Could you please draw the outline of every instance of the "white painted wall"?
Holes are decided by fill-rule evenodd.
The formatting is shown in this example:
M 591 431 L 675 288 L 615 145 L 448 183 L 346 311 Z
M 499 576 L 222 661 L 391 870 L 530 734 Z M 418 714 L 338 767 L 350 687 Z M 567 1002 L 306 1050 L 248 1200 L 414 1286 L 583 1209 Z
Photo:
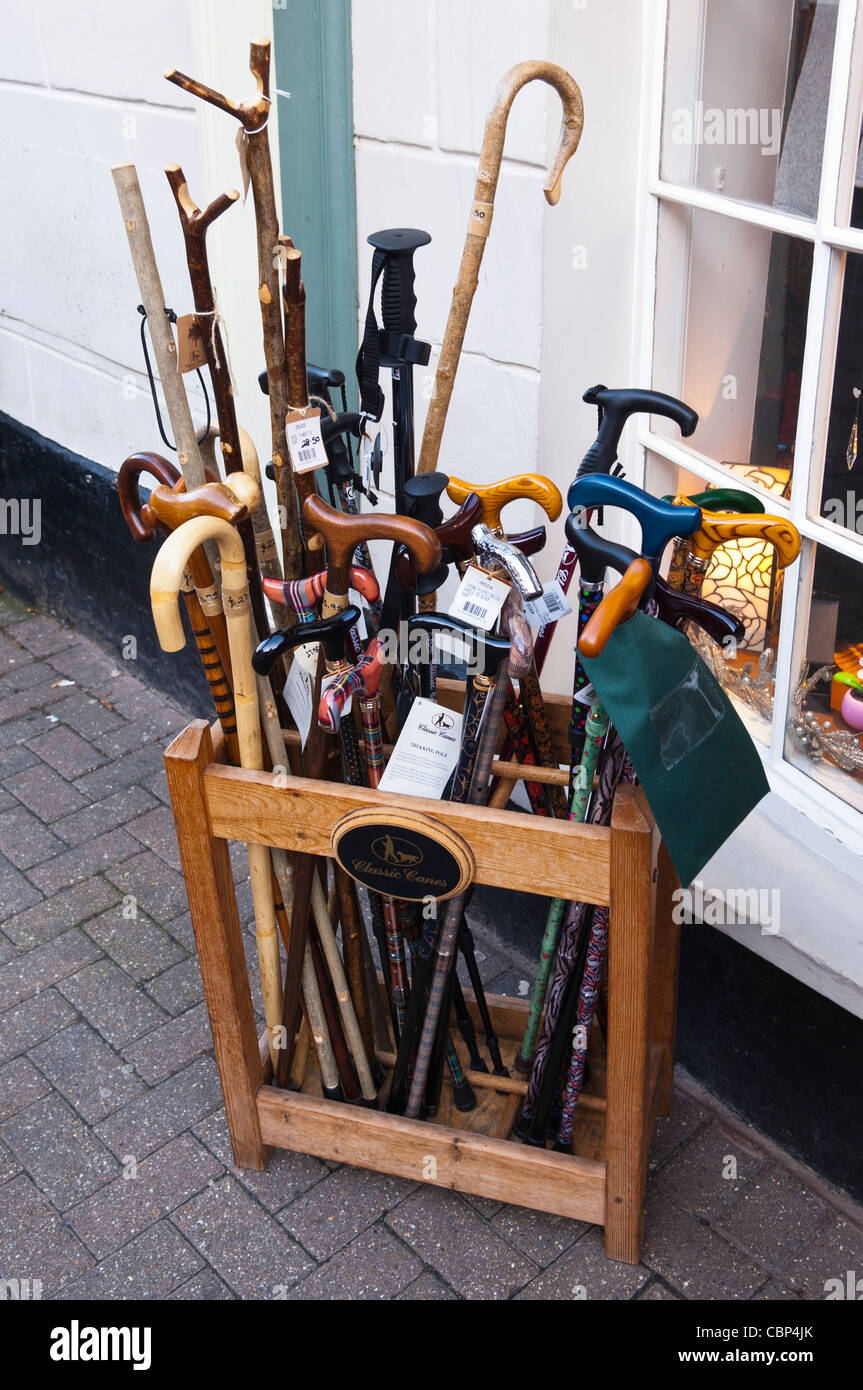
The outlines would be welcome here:
M 176 67 L 242 98 L 253 84 L 246 66 L 249 36 L 271 31 L 271 7 L 266 0 L 90 0 L 74 6 L 46 0 L 37 5 L 3 6 L 0 22 L 0 152 L 6 193 L 0 205 L 0 241 L 4 249 L 3 293 L 0 308 L 0 409 L 80 454 L 115 469 L 133 449 L 161 450 L 140 349 L 139 296 L 110 170 L 115 163 L 132 162 L 137 166 L 168 303 L 180 314 L 193 308 L 177 213 L 163 170 L 168 163 L 181 163 L 196 201 L 203 203 L 239 181 L 234 119 L 201 107 L 161 76 L 166 67 Z M 259 439 L 268 439 L 266 404 L 255 382 L 261 356 L 251 199 L 245 208 L 232 208 L 210 233 L 213 274 L 227 323 L 242 419 Z
M 626 0 L 587 6 L 563 0 L 474 0 L 467 6 L 454 0 L 352 0 L 360 298 L 364 315 L 371 261 L 366 235 L 386 226 L 419 226 L 432 233 L 432 245 L 417 253 L 418 335 L 433 343 L 432 363 L 418 383 L 417 437 L 421 437 L 427 397 L 460 260 L 487 111 L 498 81 L 512 64 L 530 58 L 548 58 L 569 69 L 582 88 L 586 115 L 581 146 L 565 171 L 561 201 L 549 209 L 541 192 L 559 131 L 560 101 L 546 84 L 533 83 L 519 93 L 512 107 L 491 232 L 469 323 L 440 455 L 442 470 L 481 483 L 534 468 L 552 477 L 564 493 L 595 432 L 595 411 L 580 402 L 581 393 L 600 378 L 613 386 L 630 382 L 633 332 L 632 308 L 641 49 L 639 7 Z M 567 638 L 559 636 L 547 667 L 549 689 L 565 690 L 571 680 Z M 514 505 L 505 516 L 511 530 L 539 522 L 533 503 Z M 539 566 L 545 578 L 554 573 L 562 541 L 559 523 Z M 585 269 L 574 269 L 575 247 L 584 247 Z

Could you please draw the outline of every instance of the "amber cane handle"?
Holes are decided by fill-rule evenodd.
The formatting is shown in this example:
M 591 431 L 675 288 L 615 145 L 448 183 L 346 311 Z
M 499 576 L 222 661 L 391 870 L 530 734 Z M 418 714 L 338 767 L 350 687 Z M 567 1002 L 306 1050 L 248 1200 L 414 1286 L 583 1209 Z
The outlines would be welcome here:
M 458 504 L 462 504 L 472 492 L 479 497 L 482 508 L 482 520 L 490 529 L 497 530 L 501 528 L 501 513 L 504 506 L 513 501 L 528 499 L 539 504 L 550 520 L 555 521 L 561 514 L 563 501 L 560 491 L 550 479 L 535 473 L 526 473 L 508 478 L 497 483 L 485 485 L 474 484 L 451 477 L 446 490 L 450 499 Z
M 593 658 L 601 654 L 615 628 L 632 617 L 638 607 L 639 602 L 653 575 L 652 567 L 646 559 L 639 557 L 629 566 L 621 580 L 602 600 L 587 624 L 579 640 L 578 650 L 584 657 Z

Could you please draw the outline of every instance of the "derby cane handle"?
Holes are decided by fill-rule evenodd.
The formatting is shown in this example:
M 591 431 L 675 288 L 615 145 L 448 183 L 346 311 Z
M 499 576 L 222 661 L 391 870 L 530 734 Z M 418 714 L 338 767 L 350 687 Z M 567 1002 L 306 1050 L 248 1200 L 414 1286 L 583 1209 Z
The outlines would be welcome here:
M 464 503 L 472 492 L 479 497 L 482 509 L 482 521 L 492 530 L 501 530 L 501 513 L 504 506 L 511 502 L 527 498 L 539 504 L 550 520 L 555 521 L 561 514 L 563 501 L 560 491 L 550 479 L 536 473 L 526 473 L 511 477 L 494 484 L 482 485 L 473 484 L 451 477 L 446 490 L 450 499 L 458 504 Z
M 311 496 L 303 504 L 303 524 L 322 535 L 326 545 L 328 577 L 322 604 L 323 616 L 344 607 L 347 601 L 350 566 L 357 545 L 362 541 L 383 539 L 402 544 L 412 553 L 418 572 L 423 574 L 441 562 L 442 554 L 441 543 L 434 531 L 421 522 L 409 518 L 385 514 L 350 515 L 332 508 L 319 497 Z
M 708 561 L 717 547 L 730 541 L 748 538 L 760 538 L 774 546 L 778 567 L 781 571 L 796 560 L 800 552 L 801 543 L 799 534 L 794 526 L 783 518 L 769 515 L 757 516 L 745 514 L 716 514 L 702 513 L 701 527 L 689 537 L 690 555 L 701 561 Z
M 650 562 L 638 556 L 628 568 L 622 579 L 602 600 L 585 627 L 578 644 L 579 653 L 588 658 L 595 658 L 602 652 L 615 628 L 633 616 L 643 593 L 654 576 Z

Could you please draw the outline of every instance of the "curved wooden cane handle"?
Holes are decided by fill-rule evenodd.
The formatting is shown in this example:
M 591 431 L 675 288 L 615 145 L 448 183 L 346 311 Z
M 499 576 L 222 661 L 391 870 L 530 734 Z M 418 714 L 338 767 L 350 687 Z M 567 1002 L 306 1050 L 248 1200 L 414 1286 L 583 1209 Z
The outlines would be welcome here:
M 631 564 L 620 581 L 602 600 L 588 622 L 578 642 L 579 653 L 590 659 L 600 655 L 615 628 L 632 617 L 637 609 L 642 595 L 653 577 L 652 565 L 645 559 L 639 556 Z
M 474 549 L 471 533 L 474 526 L 482 520 L 482 505 L 478 496 L 470 491 L 455 515 L 433 528 L 447 560 L 463 561 L 472 557 Z M 417 582 L 417 570 L 411 553 L 405 546 L 399 546 L 396 553 L 396 575 L 401 586 L 407 590 L 415 589 Z M 431 477 L 439 475 L 421 475 Z
M 441 543 L 434 531 L 424 524 L 411 518 L 385 514 L 348 515 L 331 507 L 316 495 L 306 499 L 303 505 L 303 521 L 307 529 L 317 531 L 325 540 L 327 556 L 327 593 L 332 597 L 347 597 L 350 563 L 357 545 L 362 541 L 384 539 L 405 545 L 412 555 L 418 572 L 423 574 L 440 563 L 442 556 Z
M 160 485 L 153 489 L 141 512 L 145 521 L 154 520 L 172 532 L 194 517 L 213 517 L 235 524 L 250 515 L 257 505 L 261 492 L 252 478 L 243 472 L 230 475 L 230 483 L 210 483 L 188 492 Z
M 456 503 L 463 503 L 472 492 L 479 497 L 482 508 L 482 521 L 492 530 L 501 530 L 501 513 L 504 506 L 516 500 L 529 499 L 539 504 L 550 520 L 554 521 L 561 515 L 563 500 L 560 491 L 550 479 L 536 473 L 526 473 L 508 478 L 494 484 L 476 485 L 451 477 L 446 490 L 449 497 Z
M 133 539 L 138 543 L 150 541 L 155 537 L 156 518 L 144 516 L 147 508 L 140 495 L 139 481 L 142 474 L 148 474 L 157 479 L 158 483 L 170 489 L 183 480 L 178 469 L 172 462 L 157 454 L 143 451 L 131 455 L 125 459 L 118 472 L 118 496 L 123 515 Z
M 702 561 L 708 561 L 717 547 L 729 541 L 747 538 L 760 538 L 774 546 L 779 569 L 783 569 L 795 561 L 800 553 L 801 544 L 800 535 L 794 526 L 786 519 L 768 514 L 761 516 L 745 514 L 715 514 L 703 513 L 701 527 L 689 537 L 690 555 Z
M 540 80 L 551 86 L 559 93 L 563 106 L 562 122 L 557 147 L 543 191 L 548 204 L 554 206 L 559 201 L 563 171 L 578 147 L 583 127 L 584 113 L 581 91 L 574 78 L 562 67 L 546 60 L 528 60 L 515 65 L 502 78 L 496 90 L 487 123 L 480 161 L 480 181 L 485 170 L 494 169 L 494 176 L 490 191 L 493 196 L 502 157 L 507 121 L 513 101 L 519 90 L 531 81 Z

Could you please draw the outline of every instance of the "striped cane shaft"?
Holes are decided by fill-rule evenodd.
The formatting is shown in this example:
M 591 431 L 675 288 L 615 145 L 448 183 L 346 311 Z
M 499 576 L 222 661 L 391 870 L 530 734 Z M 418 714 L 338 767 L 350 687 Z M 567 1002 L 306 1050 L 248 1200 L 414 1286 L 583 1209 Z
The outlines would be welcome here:
M 538 763 L 545 767 L 556 767 L 558 763 L 548 727 L 544 703 L 535 666 L 532 663 L 519 682 L 520 698 L 529 736 L 535 750 Z M 553 786 L 550 790 L 551 805 L 554 816 L 559 819 L 566 819 L 567 813 L 566 797 L 562 788 Z
M 224 735 L 230 761 L 239 767 L 240 758 L 234 699 L 206 620 L 195 594 L 186 592 L 184 596 L 191 628 L 202 663 L 216 713 Z
M 417 1118 L 421 1110 L 440 1014 L 457 945 L 458 932 L 467 894 L 461 893 L 447 901 L 445 912 L 439 935 L 433 975 L 405 1114 L 409 1118 Z M 507 682 L 504 670 L 500 670 L 492 691 L 484 690 L 482 726 L 466 801 L 477 801 L 487 784 L 507 690 Z M 477 677 L 474 686 L 486 679 Z

